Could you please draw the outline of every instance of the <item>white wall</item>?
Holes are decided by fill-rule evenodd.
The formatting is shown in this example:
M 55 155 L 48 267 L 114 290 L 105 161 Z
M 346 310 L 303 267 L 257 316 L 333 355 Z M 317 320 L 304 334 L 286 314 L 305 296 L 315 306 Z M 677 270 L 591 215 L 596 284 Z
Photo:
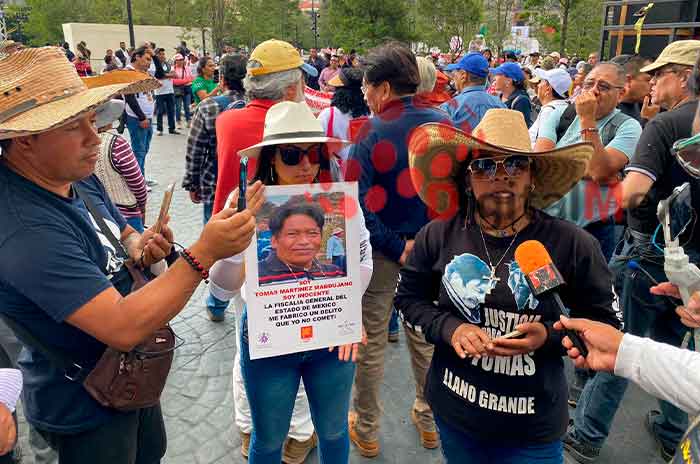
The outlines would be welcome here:
M 129 45 L 128 25 L 108 24 L 72 23 L 62 24 L 65 41 L 69 43 L 72 51 L 76 52 L 78 42 L 85 41 L 91 52 L 91 64 L 94 71 L 99 72 L 104 66 L 103 59 L 107 49 L 117 50 L 120 41 L 125 41 L 128 49 Z M 201 56 L 202 46 L 202 34 L 200 29 L 187 30 L 183 28 L 174 26 L 144 26 L 134 25 L 135 47 L 146 41 L 155 42 L 157 47 L 163 47 L 166 51 L 166 56 L 170 58 L 175 54 L 175 46 L 179 46 L 181 40 L 186 40 L 189 49 Z M 207 51 L 212 52 L 212 45 L 210 31 L 206 29 L 206 41 Z

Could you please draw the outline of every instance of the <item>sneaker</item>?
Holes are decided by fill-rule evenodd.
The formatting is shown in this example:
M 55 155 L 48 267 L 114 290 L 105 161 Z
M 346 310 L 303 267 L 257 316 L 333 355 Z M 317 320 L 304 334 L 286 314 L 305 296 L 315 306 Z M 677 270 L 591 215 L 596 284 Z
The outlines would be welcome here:
M 421 443 L 424 448 L 429 449 L 435 449 L 439 446 L 438 433 L 433 426 L 433 430 L 429 430 L 422 428 L 419 422 L 415 409 L 412 409 L 411 414 L 411 418 L 419 433 L 421 439 Z
M 646 428 L 651 435 L 654 439 L 660 453 L 664 461 L 667 462 L 671 461 L 673 459 L 675 452 L 675 448 L 670 448 L 666 446 L 658 435 L 655 430 L 656 419 L 661 413 L 657 410 L 652 410 L 648 412 L 646 417 L 645 424 Z
M 393 343 L 398 343 L 399 341 L 399 331 L 397 330 L 397 331 L 388 333 L 388 342 Z
M 249 433 L 240 432 L 241 442 L 241 452 L 242 456 L 246 459 L 248 459 L 249 455 L 249 451 L 251 436 L 251 434 Z
M 288 438 L 284 446 L 282 460 L 283 463 L 288 464 L 303 464 L 309 454 L 317 445 L 318 441 L 315 431 L 307 441 L 299 441 L 292 438 Z
M 594 463 L 597 459 L 601 450 L 576 438 L 574 428 L 570 427 L 563 439 L 565 454 L 572 458 L 577 462 L 583 464 L 587 464 Z
M 174 131 L 169 131 L 169 134 L 174 135 L 181 135 L 181 133 L 177 130 L 172 130 Z
M 357 434 L 355 428 L 358 418 L 356 411 L 350 411 L 348 415 L 349 434 L 351 442 L 357 447 L 361 456 L 368 458 L 373 458 L 379 455 L 380 451 L 379 440 L 367 441 L 361 440 Z
M 163 132 L 164 131 L 158 131 L 157 134 L 157 136 L 162 136 L 164 135 Z

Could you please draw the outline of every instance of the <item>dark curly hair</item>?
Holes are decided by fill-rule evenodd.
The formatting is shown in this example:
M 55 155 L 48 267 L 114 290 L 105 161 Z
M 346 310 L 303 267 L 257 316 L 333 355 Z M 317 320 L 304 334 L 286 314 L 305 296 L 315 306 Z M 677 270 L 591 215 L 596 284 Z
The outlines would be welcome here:
M 331 106 L 336 106 L 342 113 L 350 113 L 352 118 L 356 118 L 362 116 L 369 115 L 370 111 L 364 99 L 361 89 L 358 87 L 338 87 L 333 95 L 331 102 Z

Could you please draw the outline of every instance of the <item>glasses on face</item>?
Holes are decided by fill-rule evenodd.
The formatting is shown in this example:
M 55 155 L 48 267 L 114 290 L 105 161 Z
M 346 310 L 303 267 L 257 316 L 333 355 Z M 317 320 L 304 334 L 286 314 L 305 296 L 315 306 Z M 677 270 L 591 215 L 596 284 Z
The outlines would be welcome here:
M 677 72 L 675 69 L 671 68 L 668 68 L 664 69 L 660 69 L 656 70 L 651 73 L 653 79 L 658 80 L 662 77 L 667 74 L 675 73 Z
M 599 91 L 604 93 L 611 91 L 614 89 L 621 89 L 625 86 L 619 86 L 613 85 L 604 81 L 586 80 L 582 84 L 583 89 L 588 91 L 594 89 L 592 88 L 597 87 Z
M 507 175 L 511 177 L 517 177 L 522 175 L 529 171 L 530 162 L 530 158 L 524 155 L 512 155 L 501 159 L 496 159 L 490 158 L 473 160 L 469 165 L 468 169 L 471 173 L 473 178 L 478 179 L 491 179 L 495 178 L 499 165 L 502 165 Z
M 700 134 L 693 136 L 693 137 L 676 141 L 672 148 L 672 152 L 676 157 L 679 163 L 689 175 L 696 178 L 700 178 Z
M 325 145 L 321 144 L 316 144 L 304 149 L 294 145 L 281 145 L 277 147 L 283 163 L 288 166 L 296 166 L 301 163 L 304 156 L 307 156 L 310 164 L 320 164 L 321 157 L 323 156 L 323 152 Z

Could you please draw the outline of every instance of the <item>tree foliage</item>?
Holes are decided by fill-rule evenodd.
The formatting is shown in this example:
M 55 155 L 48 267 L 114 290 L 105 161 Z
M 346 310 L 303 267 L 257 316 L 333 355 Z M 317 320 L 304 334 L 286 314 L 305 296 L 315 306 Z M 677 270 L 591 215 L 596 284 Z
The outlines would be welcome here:
M 483 12 L 482 0 L 417 0 L 415 12 L 418 24 L 417 33 L 417 39 L 431 46 L 436 46 L 444 50 L 449 49 L 450 38 L 454 36 L 462 37 L 466 46 L 470 39 L 478 31 Z
M 365 50 L 381 43 L 389 39 L 408 41 L 414 37 L 413 24 L 409 12 L 409 8 L 405 0 L 334 0 L 324 3 L 319 21 L 319 27 L 321 31 L 321 45 L 332 45 Z
M 529 20 L 542 46 L 548 50 L 556 50 L 569 55 L 578 54 L 582 55 L 598 48 L 601 24 L 603 0 L 526 0 L 524 6 L 529 16 Z M 555 32 L 545 32 L 551 29 Z

